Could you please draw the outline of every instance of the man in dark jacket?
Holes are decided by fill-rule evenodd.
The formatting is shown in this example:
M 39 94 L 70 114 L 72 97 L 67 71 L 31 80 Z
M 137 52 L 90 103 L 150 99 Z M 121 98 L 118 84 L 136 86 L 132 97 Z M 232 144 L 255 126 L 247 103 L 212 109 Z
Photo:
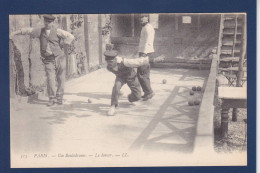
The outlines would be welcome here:
M 56 103 L 59 104 L 63 104 L 63 98 L 65 78 L 66 68 L 66 60 L 65 55 L 62 49 L 62 44 L 70 44 L 75 39 L 73 35 L 66 31 L 56 28 L 53 24 L 55 17 L 51 15 L 43 15 L 44 21 L 44 27 L 36 28 L 23 28 L 19 30 L 14 32 L 10 34 L 10 39 L 13 39 L 15 35 L 29 35 L 35 38 L 39 38 L 40 42 L 40 51 L 42 58 L 42 60 L 45 66 L 45 70 L 47 78 L 47 89 L 49 98 L 49 102 L 46 106 L 52 106 Z M 58 84 L 56 90 L 56 78 Z
M 118 64 L 116 59 L 117 55 L 117 51 L 113 50 L 109 50 L 104 53 L 106 62 L 107 62 L 107 68 L 108 70 L 116 75 L 115 83 L 112 91 L 111 104 L 110 110 L 109 110 L 107 114 L 111 116 L 115 114 L 115 109 L 118 105 L 118 99 L 120 94 L 120 90 L 123 85 L 126 84 L 128 85 L 132 93 L 128 95 L 128 98 L 129 102 L 135 102 L 139 100 L 140 100 L 141 94 L 140 84 L 139 84 L 136 73 L 134 69 L 130 67 L 126 67 L 123 63 L 123 62 L 119 63 Z

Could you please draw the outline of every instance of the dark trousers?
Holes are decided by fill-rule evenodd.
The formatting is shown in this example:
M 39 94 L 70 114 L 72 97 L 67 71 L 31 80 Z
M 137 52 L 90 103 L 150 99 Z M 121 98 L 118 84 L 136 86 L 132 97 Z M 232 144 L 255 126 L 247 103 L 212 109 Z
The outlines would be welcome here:
M 115 83 L 112 91 L 111 104 L 111 106 L 114 105 L 117 107 L 118 105 L 119 94 L 120 90 L 125 83 L 128 85 L 131 91 L 131 93 L 130 95 L 132 100 L 131 100 L 132 102 L 137 101 L 140 99 L 141 95 L 140 85 L 137 78 L 136 77 L 131 79 L 129 79 L 126 81 L 123 80 L 118 77 L 116 77 Z
M 137 68 L 137 76 L 143 91 L 145 95 L 151 94 L 153 91 L 151 87 L 150 80 L 150 65 L 148 64 L 149 65 L 144 65 Z M 139 57 L 142 57 L 144 54 L 143 53 L 139 53 Z M 150 57 L 152 54 L 153 53 L 148 53 L 150 54 L 146 54 Z
M 47 87 L 48 95 L 50 99 L 57 97 L 58 99 L 62 99 L 64 92 L 65 77 L 66 71 L 66 60 L 64 55 L 63 55 L 55 57 L 55 60 L 43 60 L 43 61 L 45 65 L 45 70 L 47 78 Z M 57 82 L 57 90 L 56 87 L 56 80 Z

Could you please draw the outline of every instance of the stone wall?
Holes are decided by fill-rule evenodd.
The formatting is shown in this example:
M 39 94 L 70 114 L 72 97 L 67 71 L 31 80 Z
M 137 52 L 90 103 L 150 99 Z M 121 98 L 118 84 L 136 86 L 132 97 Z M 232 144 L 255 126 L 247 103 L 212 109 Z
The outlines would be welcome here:
M 173 62 L 183 60 L 183 61 L 192 59 L 201 58 L 208 58 L 211 51 L 214 47 L 217 47 L 219 28 L 220 16 L 215 14 L 216 15 L 181 14 L 159 14 L 158 21 L 158 26 L 155 30 L 155 38 L 154 43 L 155 53 L 159 55 L 163 53 L 166 57 L 166 61 Z M 131 18 L 130 14 L 123 14 L 119 15 L 113 15 L 112 42 L 122 55 L 128 56 L 135 51 L 137 51 L 138 43 L 140 32 L 140 26 L 136 24 L 137 20 L 136 17 L 132 17 L 132 23 L 134 20 L 134 24 L 129 22 Z M 182 16 L 191 16 L 191 23 L 187 24 L 182 22 Z M 132 35 L 129 32 L 131 31 L 131 27 L 134 27 Z

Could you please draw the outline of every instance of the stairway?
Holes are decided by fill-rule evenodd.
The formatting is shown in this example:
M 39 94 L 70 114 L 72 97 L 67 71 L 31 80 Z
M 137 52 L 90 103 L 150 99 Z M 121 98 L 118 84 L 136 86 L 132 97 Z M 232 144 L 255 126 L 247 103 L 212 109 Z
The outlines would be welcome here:
M 226 14 L 222 16 L 222 31 L 220 31 L 220 50 L 219 49 L 220 54 L 219 58 L 220 62 L 228 63 L 227 62 L 227 60 L 231 60 L 229 61 L 229 65 L 233 66 L 233 65 L 238 63 L 241 52 L 242 40 L 243 33 L 242 32 L 242 28 L 244 24 L 243 17 L 242 15 L 234 14 Z
M 227 77 L 232 86 L 237 79 L 238 70 L 239 71 L 243 68 L 239 68 L 239 63 L 245 64 L 244 63 L 244 56 L 243 58 L 241 57 L 245 55 L 245 50 L 246 50 L 245 46 L 246 42 L 245 37 L 246 39 L 245 33 L 246 35 L 245 28 L 245 23 L 246 19 L 244 14 L 222 14 L 221 17 L 220 25 L 219 40 L 218 47 L 219 67 L 219 71 Z M 237 71 L 233 69 L 235 68 L 233 67 L 237 67 Z

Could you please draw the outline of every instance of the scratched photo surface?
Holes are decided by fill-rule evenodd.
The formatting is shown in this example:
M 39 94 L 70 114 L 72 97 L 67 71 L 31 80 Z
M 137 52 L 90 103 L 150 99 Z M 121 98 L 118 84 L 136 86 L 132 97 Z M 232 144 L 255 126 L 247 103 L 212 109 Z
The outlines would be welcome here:
M 246 48 L 247 33 L 246 22 L 246 13 L 154 13 L 152 14 L 59 14 L 9 15 L 9 22 L 10 118 L 10 144 L 11 168 L 91 167 L 135 167 L 160 166 L 247 166 L 247 59 Z

